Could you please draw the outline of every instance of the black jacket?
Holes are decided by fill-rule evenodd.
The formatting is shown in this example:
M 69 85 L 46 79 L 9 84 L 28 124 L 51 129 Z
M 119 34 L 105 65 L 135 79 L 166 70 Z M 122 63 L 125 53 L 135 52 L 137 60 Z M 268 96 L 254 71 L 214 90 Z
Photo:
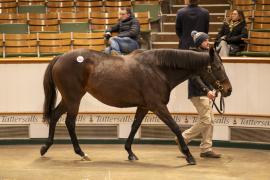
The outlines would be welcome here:
M 190 47 L 194 47 L 194 43 L 190 33 L 194 30 L 195 30 L 199 32 L 204 32 L 208 34 L 209 28 L 209 14 L 208 10 L 205 9 L 197 6 L 198 5 L 190 5 L 186 7 L 179 10 L 178 9 L 176 20 L 176 33 L 179 38 L 179 48 L 184 49 L 189 49 Z
M 105 31 L 108 32 L 119 32 L 118 37 L 129 37 L 135 40 L 137 40 L 139 39 L 140 31 L 140 25 L 138 21 L 134 16 L 130 16 L 130 17 L 122 21 L 121 21 L 115 25 L 111 27 L 111 29 Z
M 223 25 L 217 36 L 215 43 L 216 44 L 217 44 L 221 41 L 221 37 L 225 36 L 226 34 L 226 38 L 225 41 L 229 44 L 240 45 L 246 43 L 240 38 L 247 38 L 248 36 L 248 32 L 246 27 L 246 23 L 243 21 L 242 21 L 231 30 L 233 31 L 230 31 L 229 25 L 226 21 Z
M 188 98 L 202 96 L 207 96 L 208 91 L 213 90 L 213 87 L 210 85 L 206 85 L 203 81 L 199 76 L 196 75 L 190 78 L 189 77 L 188 84 Z M 193 48 L 190 50 L 205 52 L 203 51 L 208 52 L 208 50 L 194 49 Z

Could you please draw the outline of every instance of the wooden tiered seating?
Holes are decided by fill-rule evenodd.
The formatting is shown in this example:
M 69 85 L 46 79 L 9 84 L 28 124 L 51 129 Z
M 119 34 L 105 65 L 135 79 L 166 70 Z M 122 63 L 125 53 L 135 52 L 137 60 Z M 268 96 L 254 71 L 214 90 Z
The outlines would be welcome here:
M 115 12 L 91 12 L 90 15 L 91 20 L 92 18 L 97 19 L 119 19 L 119 12 L 115 11 L 117 12 L 113 11 Z
M 270 30 L 270 17 L 255 17 L 254 20 L 253 25 L 253 29 L 263 29 L 267 30 L 266 29 Z
M 46 13 L 46 0 L 18 0 L 18 13 Z
M 270 11 L 260 11 L 256 10 L 254 13 L 254 17 L 270 17 Z
M 73 40 L 72 38 L 73 49 L 82 48 L 86 48 L 99 51 L 103 51 L 105 48 L 105 46 L 104 33 L 102 32 L 98 33 L 73 33 Z
M 90 17 L 88 12 L 79 12 L 75 13 L 71 12 L 61 12 L 63 13 L 59 13 L 60 28 L 60 32 L 89 32 Z
M 29 14 L 28 25 L 29 23 L 29 29 L 30 33 L 39 32 L 59 32 L 59 26 L 58 13 L 55 13 L 51 12 L 53 13 L 41 14 Z
M 256 0 L 256 10 L 262 11 L 260 10 L 269 11 L 270 11 L 270 0 Z
M 134 15 L 138 20 L 140 24 L 141 36 L 140 43 L 143 48 L 147 49 L 151 49 L 151 41 L 150 43 L 151 35 L 151 29 L 150 18 L 150 14 L 147 10 L 147 12 L 135 12 Z
M 27 24 L 19 23 L 12 23 L 10 24 L 0 24 L 0 33 L 13 34 L 27 34 L 28 32 L 28 26 Z
M 151 31 L 150 18 L 150 14 L 147 10 L 147 12 L 135 12 L 134 15 L 138 20 L 140 24 L 141 31 L 144 32 L 149 32 Z
M 52 0 L 48 0 L 47 5 L 47 12 L 76 12 L 75 3 L 73 0 L 58 0 L 60 1 Z
M 250 34 L 248 47 L 248 51 L 252 52 L 256 52 L 253 54 L 256 56 L 270 56 L 270 32 L 263 32 L 255 31 L 251 31 Z M 257 53 L 259 52 L 260 54 Z
M 61 23 L 74 23 L 72 22 L 76 23 L 80 22 L 87 23 L 91 20 L 90 19 L 89 13 L 85 12 L 76 12 L 78 13 L 70 12 L 61 12 L 63 13 L 59 13 L 59 19 Z
M 7 24 L 22 23 L 27 23 L 27 14 L 23 14 L 11 13 L 1 13 L 0 16 L 0 24 Z
M 22 33 L 32 33 L 30 34 L 20 34 L 13 37 L 22 39 L 22 41 L 14 40 L 10 37 L 13 35 L 3 34 L 4 39 L 0 43 L 3 47 L 2 50 L 5 56 L 14 56 L 17 54 L 22 54 L 38 56 L 52 55 L 61 54 L 72 49 L 84 47 L 101 51 L 105 49 L 104 30 L 119 22 L 119 10 L 123 7 L 131 7 L 131 1 L 107 1 L 71 0 L 2 0 L 0 3 L 0 12 L 4 7 L 9 8 L 13 3 L 17 13 L 17 6 L 29 8 L 36 6 L 44 7 L 47 13 L 32 13 L 32 11 L 25 10 L 21 11 L 27 13 L 17 14 L 16 13 L 6 14 L 0 13 L 0 31 L 3 33 L 9 33 L 8 30 L 3 31 L 1 26 L 5 23 L 11 24 L 18 23 L 26 24 L 26 32 Z M 141 31 L 149 34 L 151 30 L 150 21 L 150 16 L 149 12 L 136 12 L 135 17 L 139 20 L 141 27 Z M 78 28 L 77 24 L 86 24 L 87 30 L 83 31 L 88 33 L 75 32 Z M 71 30 L 65 27 L 66 24 L 69 24 L 75 27 Z M 91 27 L 91 31 L 103 31 L 100 33 L 89 33 L 89 27 Z M 148 5 L 152 3 L 157 4 L 158 1 L 147 1 Z M 14 11 L 8 10 L 4 12 L 12 12 Z M 4 5 L 9 4 L 9 7 Z
M 160 4 L 160 0 L 135 0 L 131 2 L 136 5 L 137 4 L 151 4 L 149 5 L 153 4 L 152 5 L 156 4 Z
M 158 0 L 147 0 L 149 1 L 141 0 L 136 0 L 134 1 L 133 2 L 133 8 L 134 12 L 145 12 L 149 11 L 151 19 L 151 22 L 158 22 L 160 20 L 161 12 L 161 8 L 160 1 Z
M 253 29 L 258 29 L 256 30 L 264 29 L 264 31 L 269 30 L 270 32 L 270 11 L 257 11 L 257 9 L 254 13 L 254 24 Z
M 45 5 L 46 4 L 46 0 L 18 0 L 18 5 L 21 6 L 30 6 L 35 5 L 33 6 L 38 5 Z
M 104 8 L 103 3 L 102 1 L 82 1 L 80 0 L 76 2 L 76 8 L 77 12 L 104 12 Z
M 105 31 L 107 29 L 111 26 L 116 25 L 114 24 L 118 23 L 118 19 L 109 19 L 103 18 L 105 19 L 100 19 L 92 18 L 91 21 L 91 31 L 95 32 L 96 31 Z
M 119 11 L 122 9 L 120 8 L 129 7 L 131 8 L 131 1 L 106 1 L 104 2 L 105 4 L 105 11 L 108 12 L 112 12 Z
M 37 36 L 36 34 L 5 34 L 3 35 L 4 53 L 4 57 L 17 56 L 36 56 L 38 55 Z
M 4 57 L 30 56 L 36 57 L 45 56 L 53 56 L 62 54 L 69 51 L 73 49 L 82 48 L 86 48 L 99 51 L 103 51 L 105 48 L 104 32 L 96 33 L 81 33 L 70 33 L 44 33 L 22 34 L 3 34 L 0 39 L 0 44 L 2 47 L 0 50 L 0 55 Z
M 1 0 L 0 3 L 0 13 L 16 13 L 17 11 L 17 4 L 16 0 Z
M 114 24 L 118 23 L 118 19 L 119 15 L 118 12 L 105 13 L 92 12 L 90 15 L 91 21 L 91 25 L 90 27 L 92 32 L 99 31 L 104 31 L 110 27 L 111 26 L 116 25 Z
M 252 0 L 234 0 L 233 3 L 233 9 L 243 10 L 244 11 L 248 10 L 249 11 L 254 9 L 255 5 L 254 1 Z
M 62 54 L 71 50 L 72 49 L 71 38 L 71 33 L 50 34 L 45 33 L 40 33 L 42 34 L 38 34 L 38 41 L 40 57 L 41 56 L 55 55 Z

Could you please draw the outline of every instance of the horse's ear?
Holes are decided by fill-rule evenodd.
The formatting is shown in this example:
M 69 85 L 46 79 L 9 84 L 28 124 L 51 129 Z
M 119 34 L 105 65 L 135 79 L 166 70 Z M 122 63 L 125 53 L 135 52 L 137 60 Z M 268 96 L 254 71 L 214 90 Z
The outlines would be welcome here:
M 215 52 L 214 48 L 212 47 L 210 47 L 209 52 L 210 58 L 212 62 L 214 60 Z

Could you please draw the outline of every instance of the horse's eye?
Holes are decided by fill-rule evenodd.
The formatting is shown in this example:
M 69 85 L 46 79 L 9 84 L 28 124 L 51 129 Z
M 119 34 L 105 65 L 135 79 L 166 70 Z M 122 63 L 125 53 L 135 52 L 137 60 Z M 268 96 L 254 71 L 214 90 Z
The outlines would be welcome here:
M 221 70 L 221 66 L 220 66 L 213 68 L 217 71 L 220 71 Z

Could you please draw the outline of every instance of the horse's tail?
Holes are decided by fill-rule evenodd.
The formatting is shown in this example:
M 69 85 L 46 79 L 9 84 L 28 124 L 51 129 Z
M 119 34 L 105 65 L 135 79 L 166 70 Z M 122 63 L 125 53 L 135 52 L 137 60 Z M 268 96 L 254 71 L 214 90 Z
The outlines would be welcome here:
M 45 72 L 43 83 L 45 98 L 43 108 L 43 122 L 49 123 L 51 118 L 52 112 L 54 110 L 56 102 L 57 95 L 56 92 L 56 88 L 53 80 L 52 73 L 52 69 L 54 65 L 59 57 L 60 56 L 57 56 L 53 58 L 47 67 L 46 71 Z

